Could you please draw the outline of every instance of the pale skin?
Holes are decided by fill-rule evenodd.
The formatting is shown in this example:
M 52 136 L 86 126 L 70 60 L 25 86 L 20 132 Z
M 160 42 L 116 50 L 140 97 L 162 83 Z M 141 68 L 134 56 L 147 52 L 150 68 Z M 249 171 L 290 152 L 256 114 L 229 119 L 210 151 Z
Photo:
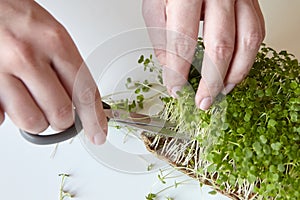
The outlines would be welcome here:
M 45 130 L 49 125 L 54 129 L 59 130 L 63 130 L 69 127 L 73 124 L 74 115 L 73 106 L 75 106 L 78 114 L 82 122 L 86 134 L 91 141 L 96 144 L 100 144 L 104 143 L 107 130 L 107 122 L 102 107 L 100 94 L 95 83 L 74 43 L 64 27 L 60 24 L 45 10 L 34 1 L 30 0 L 0 0 L 0 106 L 0 121 L 3 122 L 4 118 L 4 111 L 9 116 L 16 126 L 29 132 L 34 133 L 39 133 Z M 76 80 L 76 88 L 73 87 Z
M 181 89 L 186 82 L 195 47 L 199 29 L 199 21 L 204 20 L 203 35 L 203 39 L 205 47 L 205 52 L 201 74 L 203 75 L 196 93 L 195 102 L 198 107 L 203 110 L 207 110 L 211 105 L 217 95 L 221 92 L 225 94 L 229 93 L 232 89 L 246 77 L 253 63 L 259 47 L 265 36 L 265 29 L 264 20 L 257 0 L 151 0 L 143 0 L 143 14 L 147 27 L 157 27 L 149 30 L 150 38 L 154 46 L 156 56 L 163 67 L 163 73 L 164 83 L 168 90 L 169 94 L 176 97 L 176 92 Z
M 74 106 L 80 118 L 87 137 L 95 144 L 104 144 L 107 133 L 107 121 L 102 107 L 100 94 L 95 83 L 76 46 L 65 28 L 37 3 L 31 0 L 0 0 L 0 124 L 4 121 L 5 112 L 17 127 L 36 134 L 45 130 L 49 125 L 55 130 L 63 130 L 71 126 L 74 121 Z M 197 106 L 204 110 L 208 109 L 216 96 L 221 91 L 227 93 L 248 74 L 260 44 L 265 36 L 264 21 L 257 0 L 188 0 L 143 0 L 143 13 L 147 27 L 159 27 L 161 31 L 149 31 L 157 58 L 164 67 L 164 83 L 171 95 L 176 96 L 176 92 L 180 89 L 187 79 L 190 61 L 193 55 L 199 28 L 199 19 L 204 18 L 204 42 L 206 47 L 202 73 L 203 78 L 200 82 L 195 101 Z M 165 31 L 167 29 L 172 32 Z

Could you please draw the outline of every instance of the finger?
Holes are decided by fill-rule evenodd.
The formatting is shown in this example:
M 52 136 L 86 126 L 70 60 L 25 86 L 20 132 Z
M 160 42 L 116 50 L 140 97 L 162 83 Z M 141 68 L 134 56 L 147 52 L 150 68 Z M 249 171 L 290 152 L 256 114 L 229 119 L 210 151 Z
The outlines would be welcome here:
M 260 22 L 260 26 L 262 30 L 263 38 L 264 38 L 266 34 L 265 25 L 264 17 L 259 4 L 258 0 L 253 0 L 253 5 L 259 18 Z
M 165 6 L 165 1 L 159 0 L 143 0 L 142 9 L 144 19 L 145 23 L 148 28 L 147 28 L 151 42 L 154 48 L 154 52 L 159 62 L 162 66 L 166 66 L 166 14 L 165 10 L 166 4 Z
M 96 144 L 100 144 L 104 143 L 107 133 L 107 121 L 105 113 L 104 114 L 101 101 L 101 97 L 96 84 L 95 84 L 89 71 L 85 64 L 83 64 L 78 72 L 74 83 L 73 90 L 73 100 L 76 106 L 76 109 L 82 121 L 85 132 L 90 139 L 92 141 Z
M 33 133 L 38 133 L 44 131 L 48 127 L 48 123 L 45 117 L 28 92 L 26 88 L 21 81 L 14 77 L 9 75 L 0 74 L 0 101 L 2 109 L 7 113 L 16 126 L 26 131 Z M 2 122 L 4 118 L 2 111 L 0 111 L 1 115 L 0 116 Z
M 57 130 L 62 130 L 71 126 L 73 122 L 73 108 L 71 100 L 61 83 L 56 74 L 50 66 L 50 60 L 42 53 L 45 51 L 38 51 L 38 47 L 33 45 L 29 45 L 21 40 L 16 40 L 16 38 L 10 35 L 5 39 L 5 44 L 10 47 L 8 50 L 1 49 L 1 52 L 4 52 L 7 57 L 6 61 L 1 63 L 4 65 L 3 69 L 8 73 L 20 79 L 24 84 L 34 100 L 41 110 L 52 127 Z M 46 49 L 53 44 L 48 42 L 48 46 L 42 49 Z
M 166 56 L 167 60 L 166 67 L 164 67 L 163 74 L 164 83 L 167 87 L 172 96 L 176 96 L 176 92 L 186 83 L 195 48 L 196 47 L 199 28 L 199 24 L 201 12 L 202 0 L 192 0 L 188 1 L 182 0 L 174 0 L 172 1 L 168 1 L 166 9 L 167 17 L 167 52 Z
M 96 144 L 100 144 L 104 143 L 107 133 L 107 122 L 106 117 L 103 111 L 100 94 L 98 90 L 97 86 L 93 78 L 79 53 L 79 52 L 71 38 L 64 30 L 59 30 L 65 34 L 59 34 L 56 40 L 61 41 L 57 45 L 53 45 L 51 51 L 53 53 L 51 59 L 53 63 L 53 66 L 56 72 L 69 95 L 71 96 L 77 112 L 82 122 L 83 127 L 86 134 L 91 141 Z
M 264 29 L 260 18 L 254 5 L 252 1 L 244 0 L 238 0 L 236 3 L 236 24 L 237 28 L 236 47 L 234 56 L 232 60 L 231 66 L 228 72 L 225 82 L 226 85 L 223 93 L 227 94 L 232 90 L 234 86 L 242 81 L 246 77 L 250 70 L 253 64 L 261 43 L 264 37 Z
M 215 98 L 223 88 L 223 82 L 226 74 L 233 54 L 235 42 L 235 21 L 234 0 L 225 0 L 221 3 L 217 0 L 206 1 L 205 8 L 205 17 L 204 26 L 203 37 L 205 48 L 205 53 L 204 55 L 201 73 L 202 75 L 196 95 L 195 101 L 197 106 L 202 110 L 206 110 L 210 107 L 213 102 Z
M 43 112 L 49 123 L 53 129 L 58 130 L 63 130 L 69 127 L 73 124 L 74 120 L 73 113 L 73 108 L 71 100 L 61 83 L 56 74 L 51 67 L 44 63 L 40 63 L 37 67 L 29 66 L 26 71 L 22 73 L 19 77 L 23 82 L 26 86 L 32 96 L 35 100 L 37 104 Z

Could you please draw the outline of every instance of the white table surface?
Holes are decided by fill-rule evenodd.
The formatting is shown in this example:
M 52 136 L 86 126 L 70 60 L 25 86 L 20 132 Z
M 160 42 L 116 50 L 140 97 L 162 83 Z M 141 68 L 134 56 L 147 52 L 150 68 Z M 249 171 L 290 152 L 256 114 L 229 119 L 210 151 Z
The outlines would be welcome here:
M 54 146 L 38 146 L 30 144 L 20 137 L 18 130 L 8 118 L 4 123 L 0 128 L 0 199 L 11 200 L 25 199 L 30 200 L 52 200 L 59 199 L 58 195 L 60 183 L 59 173 L 67 173 L 72 175 L 66 182 L 66 188 L 77 195 L 75 199 L 86 200 L 107 199 L 116 200 L 120 199 L 131 200 L 142 200 L 151 190 L 152 186 L 157 180 L 157 173 L 135 175 L 118 172 L 101 165 L 90 156 L 82 146 L 77 137 L 72 144 L 65 142 L 60 145 L 54 158 L 50 158 L 50 154 L 54 150 Z M 83 56 L 86 57 L 99 44 L 114 35 L 134 28 L 145 27 L 140 12 L 141 3 L 139 0 L 124 1 L 114 0 L 108 1 L 84 0 L 54 0 L 50 1 L 40 0 L 39 2 L 47 8 L 70 32 Z M 299 28 L 300 16 L 297 10 L 300 5 L 299 0 L 291 0 L 287 1 L 275 0 L 269 1 L 265 0 L 261 2 L 266 16 L 267 28 L 268 28 L 266 42 L 277 49 L 286 49 L 292 52 L 300 58 L 299 39 Z M 169 191 L 162 196 L 171 196 L 178 200 L 187 199 L 191 200 L 202 199 L 224 199 L 220 196 L 210 196 L 206 193 L 211 190 L 205 187 L 201 191 L 196 181 L 189 184 L 182 186 L 177 189 Z

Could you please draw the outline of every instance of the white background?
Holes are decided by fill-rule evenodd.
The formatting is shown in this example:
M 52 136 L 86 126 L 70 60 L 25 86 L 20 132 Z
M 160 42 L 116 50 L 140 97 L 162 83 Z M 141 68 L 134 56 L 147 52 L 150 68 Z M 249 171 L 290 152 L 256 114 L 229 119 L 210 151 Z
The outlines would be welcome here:
M 157 182 L 157 174 L 133 175 L 116 172 L 99 164 L 86 152 L 77 137 L 72 144 L 62 143 L 59 147 L 56 156 L 51 160 L 50 155 L 55 146 L 37 146 L 28 143 L 21 138 L 16 127 L 7 119 L 0 128 L 0 199 L 11 200 L 25 199 L 30 200 L 53 200 L 58 199 L 58 195 L 60 182 L 59 173 L 68 173 L 72 175 L 67 181 L 66 186 L 77 195 L 76 199 L 86 200 L 107 199 L 116 200 L 120 199 L 131 200 L 142 200 L 146 194 L 150 192 L 153 183 Z M 50 1 L 40 0 L 39 2 L 47 8 L 69 31 L 83 56 L 87 57 L 92 50 L 115 34 L 135 28 L 145 27 L 140 12 L 141 3 L 139 0 L 124 1 L 116 0 L 105 1 L 101 0 L 54 0 Z M 262 0 L 261 4 L 266 19 L 267 35 L 265 42 L 276 49 L 286 49 L 293 53 L 300 58 L 299 40 L 300 20 L 300 15 L 298 11 L 300 7 L 300 1 L 296 0 L 283 1 L 279 0 Z M 214 197 L 207 195 L 207 187 L 201 191 L 196 183 L 171 191 L 176 200 L 189 199 L 221 199 L 221 197 Z

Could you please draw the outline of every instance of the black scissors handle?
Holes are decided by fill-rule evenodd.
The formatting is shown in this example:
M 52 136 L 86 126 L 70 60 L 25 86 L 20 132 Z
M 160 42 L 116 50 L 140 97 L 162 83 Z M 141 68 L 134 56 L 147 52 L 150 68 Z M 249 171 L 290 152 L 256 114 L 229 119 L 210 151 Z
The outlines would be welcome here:
M 75 113 L 75 121 L 73 125 L 67 129 L 61 132 L 45 135 L 39 135 L 30 133 L 21 129 L 19 129 L 20 132 L 24 139 L 34 144 L 43 145 L 53 144 L 61 142 L 69 139 L 77 135 L 82 129 L 82 124 L 80 119 L 76 112 Z M 111 109 L 110 105 L 102 101 L 103 109 Z

